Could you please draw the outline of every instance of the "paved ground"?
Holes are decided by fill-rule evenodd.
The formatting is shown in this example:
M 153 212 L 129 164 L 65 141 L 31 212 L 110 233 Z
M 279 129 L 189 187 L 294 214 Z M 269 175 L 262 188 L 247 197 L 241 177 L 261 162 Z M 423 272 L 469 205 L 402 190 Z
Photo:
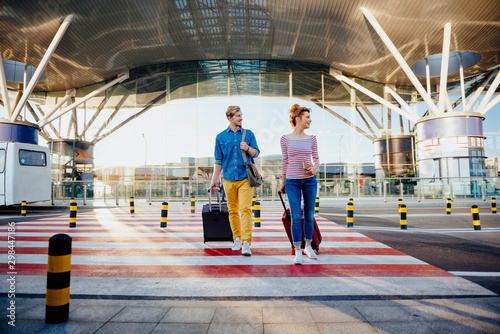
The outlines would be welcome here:
M 453 202 L 451 215 L 446 215 L 444 201 L 438 201 L 436 206 L 406 201 L 408 208 L 408 231 L 401 231 L 396 202 L 389 203 L 387 207 L 367 207 L 357 199 L 355 207 L 355 223 L 354 230 L 409 255 L 459 276 L 463 277 L 499 294 L 500 292 L 500 214 L 493 215 L 489 204 L 481 201 L 473 203 L 479 205 L 482 230 L 478 231 L 473 229 L 470 202 L 461 199 Z M 345 210 L 337 206 L 324 207 L 321 211 L 322 216 L 339 222 L 345 217 Z
M 340 216 L 343 205 L 341 201 L 322 201 L 322 216 L 317 219 L 323 235 L 319 261 L 308 260 L 301 266 L 292 265 L 293 256 L 280 220 L 282 210 L 277 202 L 262 204 L 262 227 L 254 229 L 253 257 L 245 257 L 231 250 L 228 243 L 203 243 L 200 214 L 189 214 L 189 207 L 178 204 L 169 205 L 168 229 L 159 229 L 160 204 L 136 204 L 136 214 L 131 215 L 125 207 L 100 207 L 96 205 L 78 213 L 77 229 L 69 229 L 66 214 L 58 217 L 43 211 L 25 221 L 16 223 L 16 298 L 2 298 L 2 309 L 6 310 L 9 302 L 16 301 L 16 327 L 9 326 L 7 316 L 0 324 L 1 329 L 22 333 L 52 332 L 111 333 L 122 331 L 129 333 L 167 332 L 172 333 L 293 333 L 297 332 L 336 333 L 440 333 L 444 332 L 483 333 L 500 333 L 500 297 L 494 292 L 421 259 L 389 246 L 367 235 L 374 226 L 367 224 L 363 231 L 360 212 L 355 215 L 356 229 L 344 228 L 345 217 Z M 73 237 L 71 296 L 69 321 L 63 324 L 49 325 L 44 324 L 47 247 L 47 239 L 55 233 L 67 233 Z M 393 223 L 393 203 L 383 203 L 370 200 L 363 205 L 385 210 L 379 228 L 395 228 L 384 224 Z M 7 263 L 7 226 L 0 226 L 2 232 L 1 256 L 3 263 Z M 421 204 L 415 201 L 414 206 L 430 210 L 440 203 Z M 2 292 L 8 292 L 8 285 L 2 285 Z M 9 212 L 2 218 L 10 220 Z M 479 203 L 482 210 L 487 204 Z

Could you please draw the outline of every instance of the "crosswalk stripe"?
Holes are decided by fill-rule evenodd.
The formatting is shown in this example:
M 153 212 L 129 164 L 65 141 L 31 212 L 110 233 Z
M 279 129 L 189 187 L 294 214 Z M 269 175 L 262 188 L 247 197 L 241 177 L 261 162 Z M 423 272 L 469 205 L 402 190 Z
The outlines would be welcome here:
M 161 267 L 178 266 L 182 265 L 189 266 L 212 266 L 250 265 L 253 266 L 270 266 L 290 264 L 291 261 L 290 256 L 277 255 L 272 255 L 245 257 L 237 253 L 235 255 L 227 256 L 212 256 L 208 257 L 200 256 L 151 256 L 147 255 L 141 256 L 116 256 L 112 255 L 100 256 L 76 256 L 72 254 L 71 261 L 71 265 L 91 265 L 95 264 L 104 265 L 156 266 Z M 320 261 L 310 262 L 315 265 L 355 264 L 362 265 L 417 265 L 415 264 L 425 265 L 426 263 L 409 256 L 377 255 L 322 255 Z M 15 257 L 21 263 L 43 264 L 47 263 L 47 255 L 31 254 L 19 254 Z M 0 256 L 0 259 L 6 262 L 6 256 Z
M 453 277 L 450 273 L 432 266 L 424 264 L 403 265 L 383 264 L 368 265 L 364 264 L 334 264 L 293 266 L 291 257 L 287 264 L 269 266 L 263 265 L 233 265 L 229 266 L 209 265 L 190 266 L 184 265 L 163 267 L 159 266 L 113 265 L 72 265 L 71 276 L 96 277 L 150 277 L 173 278 L 234 278 L 259 277 L 348 277 Z M 37 275 L 47 267 L 42 264 L 23 264 L 18 267 L 27 275 Z

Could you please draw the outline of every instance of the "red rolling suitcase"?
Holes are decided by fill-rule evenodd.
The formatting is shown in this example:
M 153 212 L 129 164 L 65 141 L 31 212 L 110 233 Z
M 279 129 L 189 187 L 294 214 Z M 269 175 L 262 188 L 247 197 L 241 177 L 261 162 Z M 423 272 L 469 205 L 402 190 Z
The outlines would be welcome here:
M 209 203 L 204 205 L 202 209 L 202 218 L 203 226 L 204 242 L 215 241 L 233 241 L 233 237 L 232 232 L 229 221 L 228 211 L 227 204 L 222 204 L 219 199 L 218 203 L 211 203 L 211 194 L 209 190 Z
M 285 210 L 283 215 L 282 220 L 285 230 L 292 245 L 292 249 L 295 249 L 293 244 L 293 240 L 291 228 L 291 222 L 290 209 L 287 209 L 284 202 L 281 192 L 279 191 L 278 193 L 282 203 Z M 311 246 L 315 251 L 319 251 L 319 246 L 322 239 L 320 231 L 318 226 L 316 220 L 314 220 L 313 235 Z M 304 229 L 303 230 L 304 222 L 303 209 L 302 211 L 302 217 L 301 221 L 302 231 L 302 248 L 305 248 Z

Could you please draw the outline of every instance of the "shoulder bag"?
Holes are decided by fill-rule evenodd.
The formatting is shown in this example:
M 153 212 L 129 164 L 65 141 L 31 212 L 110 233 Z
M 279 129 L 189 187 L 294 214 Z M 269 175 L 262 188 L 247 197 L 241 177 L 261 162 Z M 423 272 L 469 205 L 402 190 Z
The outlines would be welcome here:
M 263 184 L 263 180 L 255 165 L 253 157 L 252 156 L 250 164 L 247 160 L 246 152 L 244 150 L 240 150 L 242 151 L 243 160 L 245 164 L 247 172 L 248 179 L 251 186 L 254 187 L 258 187 Z M 243 129 L 242 142 L 244 141 L 246 133 L 246 129 Z

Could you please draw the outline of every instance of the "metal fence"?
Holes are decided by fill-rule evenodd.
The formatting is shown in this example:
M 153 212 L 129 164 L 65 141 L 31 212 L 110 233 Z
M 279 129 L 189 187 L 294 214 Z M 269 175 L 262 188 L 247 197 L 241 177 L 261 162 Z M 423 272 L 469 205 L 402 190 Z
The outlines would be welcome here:
M 318 179 L 318 196 L 322 198 L 374 198 L 385 199 L 389 197 L 406 197 L 419 199 L 458 198 L 483 198 L 500 195 L 500 178 L 434 178 L 430 179 L 416 178 L 389 178 L 381 180 L 373 178 L 346 178 Z M 57 200 L 73 198 L 89 199 L 110 202 L 128 201 L 132 195 L 135 199 L 153 202 L 190 202 L 191 195 L 200 200 L 207 199 L 207 190 L 211 181 L 201 180 L 166 180 L 162 181 L 111 181 L 107 182 L 99 181 L 72 181 L 52 182 L 52 194 L 53 200 Z M 254 194 L 261 200 L 278 200 L 278 193 L 280 186 L 280 180 L 266 181 L 263 186 L 254 189 Z

